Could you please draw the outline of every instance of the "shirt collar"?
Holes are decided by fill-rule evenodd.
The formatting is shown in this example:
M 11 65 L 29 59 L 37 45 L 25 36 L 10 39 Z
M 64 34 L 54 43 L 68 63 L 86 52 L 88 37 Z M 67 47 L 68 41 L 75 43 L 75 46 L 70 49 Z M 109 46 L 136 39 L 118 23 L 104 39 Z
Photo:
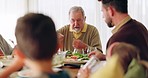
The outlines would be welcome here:
M 131 18 L 132 17 L 128 16 L 126 17 L 116 26 L 115 27 L 112 31 L 113 34 L 117 32 L 124 24 L 128 22 Z
M 85 23 L 83 28 L 81 32 L 86 32 L 87 28 L 87 24 Z

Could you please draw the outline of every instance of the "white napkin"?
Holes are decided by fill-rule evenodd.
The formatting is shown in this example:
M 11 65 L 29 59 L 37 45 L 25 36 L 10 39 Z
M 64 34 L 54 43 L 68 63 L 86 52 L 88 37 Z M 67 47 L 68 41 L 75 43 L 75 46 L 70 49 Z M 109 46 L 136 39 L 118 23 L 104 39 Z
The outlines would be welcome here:
M 3 66 L 3 64 L 0 60 L 0 68 L 4 67 Z

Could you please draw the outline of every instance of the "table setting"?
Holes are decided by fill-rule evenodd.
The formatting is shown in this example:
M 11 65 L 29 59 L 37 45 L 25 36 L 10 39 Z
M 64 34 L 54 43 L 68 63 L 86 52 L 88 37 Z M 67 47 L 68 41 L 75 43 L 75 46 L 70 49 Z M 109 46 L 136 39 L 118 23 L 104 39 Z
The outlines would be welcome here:
M 1 68 L 5 67 L 10 66 L 13 61 L 13 59 L 14 59 L 12 55 L 9 55 L 5 56 L 0 56 L 0 66 Z
M 82 52 L 82 54 L 78 52 L 66 51 L 62 52 L 64 51 L 58 51 L 53 57 L 53 70 L 56 72 L 63 70 L 65 70 L 70 74 L 71 78 L 75 78 L 77 76 L 78 72 L 79 69 L 87 64 L 90 59 L 87 54 L 83 54 Z M 13 61 L 14 57 L 10 56 L 1 56 L 0 59 L 0 71 L 3 70 L 4 67 L 10 66 Z M 25 65 L 24 68 L 22 70 L 15 72 L 9 76 L 11 77 L 9 78 L 24 77 L 28 77 L 32 75 L 29 69 L 25 68 Z M 101 61 L 97 62 L 92 68 L 93 73 L 95 71 L 94 69 L 101 67 L 105 62 L 100 63 L 100 62 Z

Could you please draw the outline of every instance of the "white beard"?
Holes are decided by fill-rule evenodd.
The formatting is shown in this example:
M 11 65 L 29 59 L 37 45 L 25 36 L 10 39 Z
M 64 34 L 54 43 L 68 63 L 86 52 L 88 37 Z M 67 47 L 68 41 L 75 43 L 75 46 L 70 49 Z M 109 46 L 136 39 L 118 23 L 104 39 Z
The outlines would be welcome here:
M 78 33 L 82 30 L 79 28 L 75 28 L 74 27 L 73 32 Z

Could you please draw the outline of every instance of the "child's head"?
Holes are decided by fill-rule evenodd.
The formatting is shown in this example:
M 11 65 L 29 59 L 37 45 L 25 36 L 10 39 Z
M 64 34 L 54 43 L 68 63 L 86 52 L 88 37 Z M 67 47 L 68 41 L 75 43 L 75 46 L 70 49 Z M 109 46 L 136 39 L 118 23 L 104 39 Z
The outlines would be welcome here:
M 26 56 L 27 57 L 30 59 L 35 60 L 42 60 L 51 59 L 53 55 L 53 54 L 57 52 L 57 35 L 54 22 L 53 21 L 51 18 L 45 15 L 37 13 L 29 13 L 22 17 L 17 20 L 17 26 L 16 24 L 15 34 L 17 42 L 18 47 Z
M 139 50 L 134 46 L 130 44 L 122 42 L 115 42 L 117 43 L 113 43 L 108 49 L 107 56 L 108 59 L 113 55 L 115 54 L 119 56 L 119 61 L 120 59 L 121 65 L 122 65 L 124 70 L 125 70 L 126 73 L 128 66 L 132 60 L 133 58 L 139 60 Z

